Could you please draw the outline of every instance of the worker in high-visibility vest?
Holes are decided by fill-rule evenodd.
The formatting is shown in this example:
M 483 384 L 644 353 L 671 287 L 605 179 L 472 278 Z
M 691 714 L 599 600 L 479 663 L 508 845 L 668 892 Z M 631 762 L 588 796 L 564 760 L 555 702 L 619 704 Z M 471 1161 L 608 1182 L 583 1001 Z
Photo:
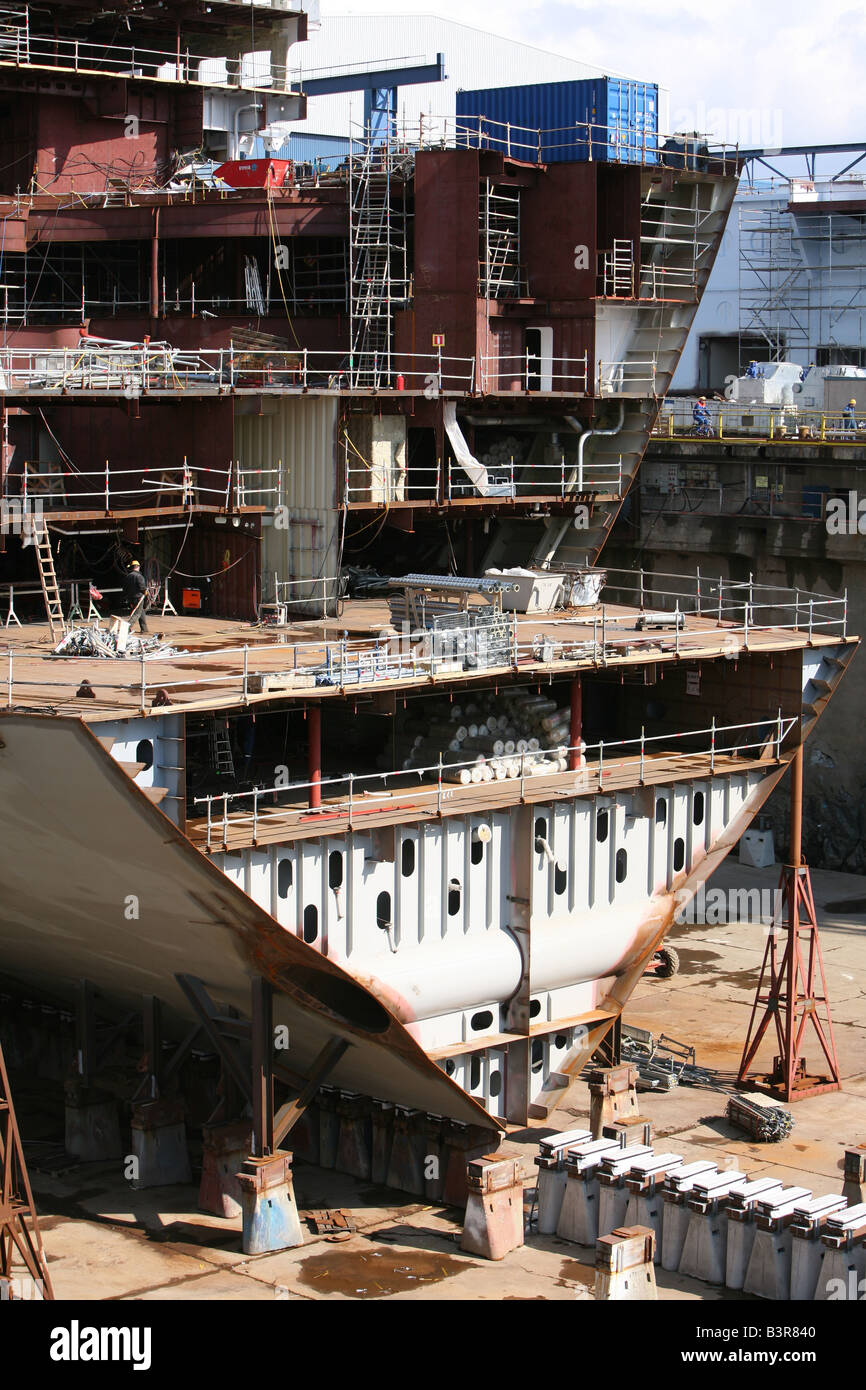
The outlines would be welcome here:
M 706 403 L 706 398 L 702 396 L 696 403 L 693 409 L 693 413 L 694 429 L 697 434 L 708 436 L 711 432 L 710 427 L 710 417 Z
M 856 398 L 851 398 L 843 413 L 842 426 L 842 432 L 845 437 L 853 437 L 860 427 L 860 423 L 856 417 Z
M 757 361 L 753 360 L 748 363 L 745 375 L 749 378 L 756 379 L 759 375 L 758 366 Z

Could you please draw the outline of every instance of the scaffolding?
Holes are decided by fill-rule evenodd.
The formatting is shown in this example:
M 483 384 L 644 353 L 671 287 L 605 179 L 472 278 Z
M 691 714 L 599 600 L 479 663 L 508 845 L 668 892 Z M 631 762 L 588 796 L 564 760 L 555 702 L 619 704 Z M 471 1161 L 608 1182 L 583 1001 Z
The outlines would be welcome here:
M 821 365 L 866 365 L 866 351 L 862 348 L 866 318 L 866 212 L 818 209 L 814 202 L 802 210 L 776 204 L 759 206 L 744 205 L 739 208 L 739 249 L 738 268 L 740 365 L 755 353 L 745 340 L 758 338 L 766 345 L 768 360 L 781 360 L 794 352 Z
M 351 387 L 377 387 L 391 384 L 395 309 L 405 306 L 409 298 L 407 182 L 414 168 L 413 156 L 403 147 L 389 142 L 374 144 L 368 135 L 361 153 L 349 157 L 350 259 L 350 351 L 349 374 Z
M 640 284 L 639 294 L 642 299 L 696 301 L 700 274 L 709 269 L 709 254 L 714 242 L 716 212 L 701 203 L 701 185 L 696 182 L 682 186 L 677 195 L 683 201 L 676 201 L 657 184 L 652 184 L 642 206 L 641 225 Z
M 479 208 L 479 293 L 481 298 L 494 299 L 520 298 L 523 286 L 520 259 L 521 213 L 520 188 L 497 185 L 488 177 L 481 181 Z

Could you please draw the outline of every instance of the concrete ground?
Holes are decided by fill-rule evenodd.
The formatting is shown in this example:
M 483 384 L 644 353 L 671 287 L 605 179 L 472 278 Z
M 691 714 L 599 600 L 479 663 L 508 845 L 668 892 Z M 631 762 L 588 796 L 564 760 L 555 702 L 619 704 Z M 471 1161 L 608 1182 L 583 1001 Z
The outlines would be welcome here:
M 246 1258 L 241 1251 L 240 1219 L 222 1220 L 197 1212 L 194 1187 L 131 1192 L 114 1163 L 80 1165 L 58 1172 L 40 1164 L 38 1143 L 31 1156 L 31 1173 L 56 1297 L 61 1299 L 128 1300 L 416 1299 L 428 1300 L 591 1299 L 593 1251 L 534 1233 L 501 1263 L 487 1263 L 460 1253 L 461 1214 L 299 1162 L 295 1170 L 299 1209 L 342 1208 L 350 1212 L 359 1229 L 347 1242 L 334 1243 L 308 1233 L 303 1247 L 278 1254 Z M 641 1109 L 653 1121 L 656 1146 L 690 1158 L 709 1157 L 754 1176 L 771 1173 L 820 1194 L 841 1192 L 843 1149 L 866 1141 L 866 879 L 846 874 L 816 871 L 813 881 L 843 1084 L 842 1091 L 802 1100 L 793 1107 L 794 1132 L 775 1145 L 751 1142 L 724 1119 L 727 1096 L 722 1090 L 687 1088 L 643 1094 Z M 761 923 L 722 920 L 675 928 L 671 940 L 681 957 L 681 972 L 671 980 L 643 979 L 628 1007 L 625 1022 L 695 1045 L 697 1062 L 729 1084 L 739 1061 L 766 940 Z M 579 1081 L 551 1121 L 508 1136 L 505 1149 L 521 1156 L 529 1175 L 539 1136 L 573 1127 L 590 1112 L 587 1086 Z M 711 880 L 711 889 L 776 888 L 778 870 L 751 870 L 729 860 Z M 728 1300 L 731 1294 L 658 1269 L 660 1299 Z M 817 1039 L 805 1048 L 810 1070 L 820 1071 Z M 770 1067 L 772 1044 L 760 1057 Z

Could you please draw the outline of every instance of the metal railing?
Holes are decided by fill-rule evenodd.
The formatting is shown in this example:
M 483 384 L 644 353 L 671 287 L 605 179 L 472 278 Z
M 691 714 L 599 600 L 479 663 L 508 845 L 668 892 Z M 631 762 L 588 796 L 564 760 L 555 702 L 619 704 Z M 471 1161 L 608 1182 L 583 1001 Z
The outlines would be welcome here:
M 247 390 L 262 392 L 395 391 L 419 392 L 432 399 L 442 394 L 474 395 L 510 391 L 515 380 L 528 392 L 538 392 L 539 359 L 528 354 L 510 359 L 485 358 L 485 371 L 477 373 L 475 358 L 447 355 L 440 349 L 427 353 L 392 352 L 389 365 L 377 352 L 361 355 L 340 349 L 246 350 L 238 346 L 210 349 L 177 349 L 167 344 L 140 346 L 53 348 L 0 348 L 0 390 L 11 394 L 28 392 L 118 394 L 133 397 L 146 393 L 214 393 Z M 544 370 L 552 383 L 542 389 L 580 395 L 588 391 L 586 354 L 579 358 L 545 358 Z M 515 362 L 515 368 L 498 369 L 498 363 Z M 351 385 L 361 376 L 366 385 Z
M 488 479 L 487 496 L 513 499 L 550 498 L 564 499 L 577 495 L 578 487 L 573 478 L 575 458 L 562 453 L 557 461 L 549 463 L 524 463 L 511 457 L 508 462 L 487 467 Z M 617 462 L 608 464 L 591 460 L 583 469 L 580 492 L 608 492 L 618 497 L 622 492 L 622 457 Z M 445 500 L 458 500 L 467 496 L 479 496 L 478 491 L 460 466 L 449 459 L 446 470 Z
M 386 464 L 370 464 L 347 455 L 344 477 L 344 497 L 349 506 L 387 505 L 407 501 L 453 502 L 480 497 L 525 500 L 536 498 L 564 499 L 576 495 L 577 487 L 571 480 L 574 467 L 574 457 L 562 453 L 557 460 L 547 463 L 524 462 L 513 457 L 502 463 L 486 464 L 487 484 L 482 495 L 460 464 L 448 457 L 443 468 L 440 460 L 428 466 L 411 465 L 401 468 Z M 622 493 L 622 458 L 615 463 L 591 462 L 584 467 L 581 492 L 604 492 L 619 497 Z
M 658 372 L 656 353 L 647 358 L 639 359 L 628 358 L 612 361 L 599 360 L 597 370 L 597 394 L 601 396 L 622 395 L 657 395 L 656 380 Z
M 694 398 L 666 400 L 653 429 L 653 436 L 673 439 L 700 438 L 724 440 L 740 437 L 756 438 L 777 442 L 848 443 L 866 445 L 866 419 L 852 423 L 841 411 L 804 410 L 793 404 L 772 406 L 742 402 L 708 402 L 707 409 L 710 419 L 705 431 L 696 424 L 693 416 Z
M 146 712 L 157 692 L 195 689 L 203 698 L 214 685 L 217 704 L 248 704 L 251 696 L 264 694 L 276 676 L 284 678 L 281 688 L 297 696 L 302 682 L 291 692 L 292 681 L 301 675 L 307 687 L 318 684 L 345 691 L 364 683 L 431 679 L 457 671 L 475 676 L 498 670 L 522 674 L 542 668 L 546 674 L 588 664 L 600 670 L 645 651 L 669 657 L 698 657 L 707 647 L 728 652 L 748 651 L 759 635 L 800 636 L 815 646 L 847 637 L 847 590 L 839 599 L 809 591 L 715 578 L 607 569 L 606 603 L 570 615 L 501 615 L 507 638 L 490 638 L 491 659 L 486 660 L 482 640 L 476 645 L 471 669 L 455 659 L 455 630 L 414 634 L 406 628 L 400 636 L 312 640 L 258 644 L 251 650 L 254 659 L 267 652 L 278 652 L 286 658 L 277 670 L 250 666 L 250 646 L 220 648 L 202 654 L 202 666 L 195 676 L 171 680 L 163 673 L 149 681 L 145 661 L 141 662 L 138 683 L 130 684 L 128 662 L 117 680 L 100 679 L 108 671 L 103 660 L 87 674 L 96 697 L 109 691 L 109 701 Z M 32 692 L 50 684 L 52 705 L 63 701 L 58 659 L 25 652 L 28 674 L 14 682 L 22 699 L 32 704 Z M 635 630 L 635 608 L 669 613 L 671 631 Z M 8 650 L 7 704 L 14 704 L 13 668 L 16 652 Z M 32 678 L 40 659 L 51 662 L 47 682 Z M 688 615 L 709 620 L 709 629 L 684 625 Z M 80 682 L 80 673 L 68 683 L 71 700 Z M 211 658 L 221 669 L 212 676 L 205 674 Z M 188 651 L 179 657 L 187 669 L 192 656 Z M 163 668 L 178 658 L 159 656 Z M 677 587 L 661 587 L 660 582 L 677 581 Z M 630 613 L 622 609 L 630 601 L 635 605 Z
M 480 362 L 480 388 L 483 394 L 513 390 L 516 382 L 524 392 L 563 392 L 574 395 L 585 394 L 589 389 L 589 368 L 588 351 L 578 357 L 542 357 L 528 350 L 522 354 L 481 356 Z
M 335 817 L 345 816 L 350 826 L 355 816 L 409 810 L 440 816 L 450 808 L 457 813 L 461 794 L 472 796 L 486 781 L 496 782 L 499 799 L 523 802 L 535 778 L 545 777 L 544 791 L 566 787 L 584 795 L 595 795 L 613 787 L 642 786 L 654 766 L 665 775 L 692 771 L 715 775 L 719 760 L 744 758 L 750 754 L 779 762 L 784 741 L 799 721 L 797 716 L 783 716 L 780 709 L 776 715 L 751 723 L 720 725 L 714 719 L 708 728 L 647 736 L 643 728 L 639 737 L 576 746 L 560 745 L 549 749 L 486 759 L 481 755 L 467 761 L 439 757 L 438 762 L 421 768 L 336 777 L 195 798 L 192 805 L 205 807 L 207 849 L 228 848 L 228 833 L 247 828 L 254 842 L 261 826 L 292 812 L 302 813 L 306 825 L 325 812 L 330 834 Z M 575 754 L 582 764 L 576 771 L 568 768 L 571 754 Z M 313 791 L 322 798 L 321 806 L 309 806 Z M 725 772 L 731 771 L 731 761 L 721 764 Z M 471 776 L 468 783 L 459 776 L 465 771 Z M 509 783 L 514 785 L 514 797 L 508 797 Z M 493 772 L 491 777 L 482 776 L 484 768 Z
M 246 90 L 270 89 L 282 92 L 291 92 L 292 69 L 271 61 L 270 50 L 240 53 L 236 56 L 211 56 L 192 53 L 179 45 L 174 50 L 157 50 L 137 45 L 95 43 L 71 37 L 41 35 L 19 29 L 17 42 L 0 47 L 0 66 L 29 67 L 81 74 L 108 74 L 119 77 L 155 80 L 214 88 L 225 87 Z
M 6 473 L 2 499 L 18 506 L 24 516 L 31 508 L 43 513 L 80 509 L 104 511 L 149 507 L 181 507 L 190 511 L 201 505 L 228 511 L 254 506 L 279 507 L 282 503 L 282 465 L 267 469 L 245 468 L 230 460 L 223 467 L 183 464 L 165 466 L 126 468 L 114 466 L 108 460 L 100 469 L 82 470 L 51 463 L 46 472 L 34 471 L 32 465 L 25 464 L 23 471 Z

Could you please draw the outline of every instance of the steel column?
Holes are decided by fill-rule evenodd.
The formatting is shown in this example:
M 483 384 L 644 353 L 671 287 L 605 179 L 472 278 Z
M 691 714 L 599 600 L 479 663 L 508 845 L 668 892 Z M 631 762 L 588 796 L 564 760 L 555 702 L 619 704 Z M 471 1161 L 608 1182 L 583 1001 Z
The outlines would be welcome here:
M 582 734 L 582 677 L 578 675 L 571 680 L 570 703 L 569 769 L 576 772 L 580 766 L 580 745 Z
M 307 711 L 308 729 L 308 778 L 310 785 L 309 805 L 313 808 L 321 807 L 321 708 L 319 704 L 309 706 Z
M 273 1058 L 273 994 L 271 984 L 260 976 L 254 976 L 251 982 L 251 1065 L 253 1152 L 256 1157 L 266 1157 L 274 1152 Z

